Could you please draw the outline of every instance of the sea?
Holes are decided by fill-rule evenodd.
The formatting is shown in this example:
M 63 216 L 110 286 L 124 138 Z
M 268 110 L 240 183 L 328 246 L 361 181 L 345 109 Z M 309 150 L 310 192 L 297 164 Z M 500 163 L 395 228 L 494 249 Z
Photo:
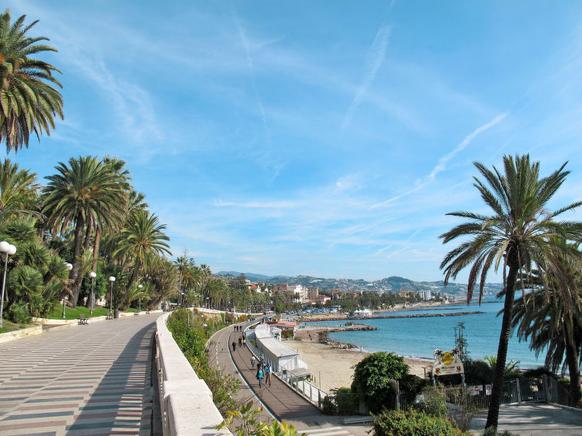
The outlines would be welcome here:
M 455 347 L 455 327 L 462 321 L 465 327 L 464 333 L 470 357 L 477 360 L 490 355 L 496 355 L 501 325 L 501 315 L 497 315 L 504 305 L 500 301 L 484 302 L 481 306 L 475 304 L 467 305 L 453 305 L 411 310 L 388 312 L 388 315 L 427 314 L 478 311 L 483 313 L 457 316 L 422 318 L 374 319 L 363 319 L 356 322 L 378 327 L 375 331 L 351 331 L 330 333 L 330 339 L 354 345 L 370 352 L 387 351 L 410 357 L 433 358 L 434 349 L 448 350 Z M 517 360 L 521 368 L 529 368 L 543 365 L 545 354 L 541 353 L 538 358 L 530 349 L 527 342 L 520 342 L 514 333 L 509 343 L 508 360 Z M 327 321 L 315 323 L 321 325 L 343 325 L 346 321 Z

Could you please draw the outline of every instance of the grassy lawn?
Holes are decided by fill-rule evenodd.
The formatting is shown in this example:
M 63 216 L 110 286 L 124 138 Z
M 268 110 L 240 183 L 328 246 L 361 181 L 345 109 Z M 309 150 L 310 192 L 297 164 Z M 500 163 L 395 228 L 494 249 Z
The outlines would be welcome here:
M 93 315 L 90 315 L 90 311 L 87 307 L 79 306 L 75 308 L 66 307 L 66 318 L 64 319 L 70 320 L 79 319 L 79 315 L 83 314 L 86 318 L 102 316 L 107 316 L 108 313 L 108 309 L 103 307 L 96 307 L 93 312 Z M 50 312 L 46 316 L 46 318 L 53 319 L 63 319 L 62 315 L 63 309 L 62 304 L 57 306 Z
M 0 328 L 0 333 L 4 333 L 21 329 L 33 326 L 30 324 L 20 324 L 14 323 L 8 320 L 4 319 L 3 322 L 3 326 L 4 327 Z

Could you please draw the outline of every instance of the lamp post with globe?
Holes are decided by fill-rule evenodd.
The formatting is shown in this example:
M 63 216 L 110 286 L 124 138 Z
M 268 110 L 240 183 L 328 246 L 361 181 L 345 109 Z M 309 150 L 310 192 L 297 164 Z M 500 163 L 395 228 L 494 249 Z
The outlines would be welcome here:
M 110 286 L 110 302 L 109 315 L 109 319 L 113 319 L 113 285 L 116 279 L 114 276 L 110 276 L 109 278 Z
M 90 315 L 94 314 L 93 313 L 94 307 L 94 292 L 95 284 L 96 272 L 92 271 L 89 273 L 89 277 L 90 277 L 92 281 L 90 299 L 90 303 L 89 301 L 90 307 Z
M 4 302 L 6 277 L 7 273 L 7 268 L 8 256 L 13 256 L 16 252 L 16 247 L 6 241 L 2 241 L 0 244 L 0 253 L 5 254 L 4 263 L 4 268 L 2 286 L 1 296 L 0 303 L 0 328 L 4 327 L 3 326 L 3 308 Z

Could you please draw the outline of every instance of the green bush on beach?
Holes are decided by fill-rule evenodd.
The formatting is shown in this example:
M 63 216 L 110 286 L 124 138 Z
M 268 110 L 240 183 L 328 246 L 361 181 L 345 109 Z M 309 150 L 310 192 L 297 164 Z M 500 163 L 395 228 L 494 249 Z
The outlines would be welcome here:
M 455 427 L 453 423 L 445 417 L 436 417 L 414 410 L 407 411 L 384 411 L 375 417 L 373 430 L 375 436 L 452 436 L 463 435 L 462 431 Z

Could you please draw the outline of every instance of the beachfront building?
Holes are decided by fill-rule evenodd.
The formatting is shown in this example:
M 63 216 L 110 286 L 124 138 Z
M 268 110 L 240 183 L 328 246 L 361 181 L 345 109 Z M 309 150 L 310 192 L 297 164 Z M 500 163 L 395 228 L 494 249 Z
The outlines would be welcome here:
M 430 290 L 424 290 L 419 292 L 419 295 L 423 301 L 428 301 L 433 299 L 432 291 Z
M 254 336 L 258 352 L 265 360 L 271 364 L 274 372 L 284 372 L 298 376 L 302 374 L 308 373 L 308 369 L 307 365 L 300 357 L 299 353 L 276 338 L 273 334 L 273 327 L 267 324 L 262 323 L 257 325 L 254 331 Z M 248 337 L 252 338 L 252 334 Z
M 307 303 L 308 299 L 308 289 L 302 285 L 301 284 L 297 284 L 292 288 L 294 302 L 301 304 Z

